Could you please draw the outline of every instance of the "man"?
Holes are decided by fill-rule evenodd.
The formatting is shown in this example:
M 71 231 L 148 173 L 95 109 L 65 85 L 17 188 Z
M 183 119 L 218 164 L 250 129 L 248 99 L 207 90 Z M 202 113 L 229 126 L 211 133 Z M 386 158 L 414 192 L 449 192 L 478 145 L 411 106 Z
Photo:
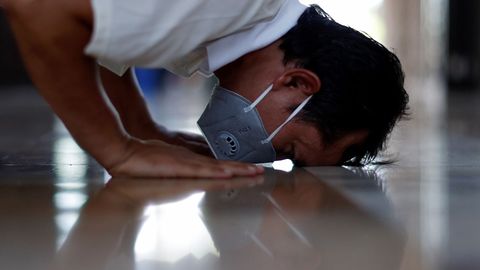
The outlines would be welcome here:
M 403 88 L 403 74 L 398 59 L 380 44 L 352 29 L 339 25 L 317 6 L 307 7 L 294 0 L 221 0 L 158 1 L 100 0 L 63 1 L 59 0 L 2 0 L 30 75 L 41 93 L 65 124 L 77 142 L 113 175 L 140 177 L 198 177 L 221 178 L 262 174 L 261 167 L 230 161 L 219 161 L 192 152 L 201 149 L 201 141 L 196 137 L 169 132 L 153 123 L 131 76 L 126 70 L 130 66 L 163 67 L 180 75 L 190 75 L 196 72 L 217 75 L 220 85 L 217 99 L 199 122 L 215 155 L 235 155 L 240 148 L 254 160 L 290 158 L 300 165 L 336 165 L 351 161 L 358 164 L 363 160 L 372 160 L 383 146 L 387 136 L 397 121 L 404 113 L 408 97 Z M 212 106 L 227 95 L 228 102 L 235 103 L 236 108 L 245 104 L 245 115 L 230 114 L 233 120 L 244 121 L 236 134 L 229 132 L 214 135 L 212 131 L 212 119 L 223 113 Z M 248 139 L 238 139 L 243 133 L 256 140 L 246 148 Z M 226 118 L 221 120 L 223 124 L 237 125 Z M 97 74 L 96 59 L 103 67 Z M 258 142 L 259 134 L 270 135 Z M 102 91 L 99 81 L 104 85 L 106 96 Z M 253 128 L 244 122 L 254 121 Z

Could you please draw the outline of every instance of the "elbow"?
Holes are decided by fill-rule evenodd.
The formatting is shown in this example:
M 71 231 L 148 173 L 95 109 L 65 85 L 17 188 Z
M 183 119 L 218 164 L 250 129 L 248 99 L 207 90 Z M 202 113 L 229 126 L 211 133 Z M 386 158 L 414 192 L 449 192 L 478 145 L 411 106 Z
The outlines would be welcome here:
M 71 24 L 80 23 L 87 26 L 91 32 L 93 16 L 89 3 L 83 3 L 88 1 L 72 1 L 50 0 L 0 0 L 0 7 L 4 9 L 4 12 L 10 23 L 25 28 L 28 32 L 39 34 L 44 37 L 57 33 L 63 30 Z
M 34 11 L 35 1 L 21 0 L 0 0 L 0 5 L 3 9 L 4 11 L 6 16 L 10 19 L 17 19 L 23 17 L 23 15 L 30 14 L 33 9 Z M 37 13 L 40 12 L 37 9 Z
M 0 7 L 6 15 L 10 14 L 12 11 L 14 4 L 17 1 L 11 0 L 0 0 Z
M 44 0 L 40 1 L 28 0 L 0 0 L 0 6 L 2 6 L 8 19 L 11 21 L 13 20 L 18 21 L 22 21 L 28 24 L 31 23 L 36 23 L 41 19 L 47 20 L 56 9 L 51 8 L 57 6 L 57 9 L 61 8 L 59 1 L 53 0 Z
M 8 18 L 9 17 L 10 17 L 22 14 L 25 10 L 29 9 L 29 6 L 33 5 L 34 1 L 20 0 L 0 0 L 0 5 L 3 9 Z

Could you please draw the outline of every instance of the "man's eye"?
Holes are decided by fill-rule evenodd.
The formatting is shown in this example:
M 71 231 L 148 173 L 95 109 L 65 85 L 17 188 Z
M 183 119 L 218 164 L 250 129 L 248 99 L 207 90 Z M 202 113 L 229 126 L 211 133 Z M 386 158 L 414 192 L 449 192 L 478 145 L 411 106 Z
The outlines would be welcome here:
M 295 166 L 299 167 L 303 167 L 305 164 L 305 162 L 301 160 L 298 159 L 296 155 L 295 148 L 294 149 L 293 147 L 292 152 L 289 159 L 293 162 Z
M 285 148 L 284 148 L 281 154 L 285 159 L 288 159 L 293 160 L 294 158 L 294 153 L 292 145 L 289 145 Z
M 287 155 L 288 159 L 293 160 L 291 161 L 295 160 L 295 150 L 292 146 L 292 148 L 290 148 L 290 150 Z

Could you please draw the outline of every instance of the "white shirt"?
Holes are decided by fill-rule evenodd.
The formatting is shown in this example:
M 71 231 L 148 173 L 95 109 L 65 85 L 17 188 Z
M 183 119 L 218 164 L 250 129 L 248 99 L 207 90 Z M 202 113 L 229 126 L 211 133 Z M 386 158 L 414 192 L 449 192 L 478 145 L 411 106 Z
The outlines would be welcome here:
M 306 7 L 297 0 L 135 0 L 91 0 L 94 13 L 94 29 L 92 37 L 85 50 L 85 54 L 99 59 L 100 63 L 121 76 L 129 66 L 135 66 L 155 68 L 165 68 L 179 75 L 189 76 L 197 72 L 208 75 L 248 53 L 264 47 L 279 39 L 294 26 Z

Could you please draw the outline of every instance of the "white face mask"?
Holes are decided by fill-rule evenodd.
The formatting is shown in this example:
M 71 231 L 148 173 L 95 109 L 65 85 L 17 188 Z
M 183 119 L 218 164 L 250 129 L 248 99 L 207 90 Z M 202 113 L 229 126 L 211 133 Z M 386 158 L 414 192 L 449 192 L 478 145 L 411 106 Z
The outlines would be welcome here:
M 276 160 L 276 155 L 275 150 L 272 144 L 272 140 L 288 122 L 289 122 L 301 111 L 311 98 L 312 95 L 299 105 L 295 110 L 272 134 L 268 135 L 256 107 L 266 96 L 273 89 L 273 83 L 252 103 L 248 100 L 234 92 L 230 91 L 219 86 L 215 88 L 210 101 L 197 123 L 204 135 L 212 151 L 217 159 L 224 160 L 232 160 L 256 163 L 261 163 L 272 162 Z

